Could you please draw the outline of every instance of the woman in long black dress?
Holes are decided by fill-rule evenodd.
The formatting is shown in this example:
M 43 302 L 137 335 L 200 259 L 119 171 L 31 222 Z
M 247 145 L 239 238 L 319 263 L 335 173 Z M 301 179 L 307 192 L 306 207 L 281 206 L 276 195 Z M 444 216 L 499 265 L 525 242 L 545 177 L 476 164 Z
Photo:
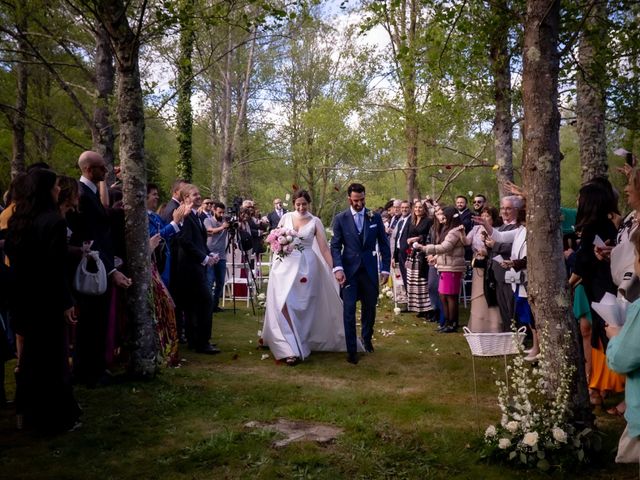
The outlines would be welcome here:
M 428 289 L 428 276 L 429 266 L 426 259 L 426 255 L 420 250 L 413 250 L 406 262 L 407 278 L 407 283 L 406 287 L 408 302 L 408 311 L 417 312 L 417 316 L 421 318 L 426 318 L 428 312 L 432 310 Z M 413 204 L 413 213 L 410 218 L 410 222 L 408 226 L 407 243 L 410 248 L 416 242 L 422 245 L 427 245 L 429 232 L 432 223 L 422 202 L 418 200 Z
M 29 192 L 26 198 L 18 204 L 9 224 L 5 249 L 10 259 L 13 283 L 12 301 L 18 327 L 25 339 L 19 367 L 20 376 L 17 386 L 16 405 L 24 416 L 24 425 L 52 432 L 67 430 L 75 426 L 80 416 L 80 409 L 73 395 L 67 356 L 66 324 L 74 324 L 73 303 L 68 282 L 67 265 L 67 225 L 56 207 L 59 191 L 56 174 L 49 170 L 33 170 L 28 174 Z

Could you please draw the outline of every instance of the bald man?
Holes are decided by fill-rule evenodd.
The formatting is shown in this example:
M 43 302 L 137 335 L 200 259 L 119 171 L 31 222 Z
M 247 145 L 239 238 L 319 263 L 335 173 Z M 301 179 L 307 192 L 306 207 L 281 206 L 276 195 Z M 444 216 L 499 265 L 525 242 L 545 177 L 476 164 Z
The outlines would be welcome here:
M 107 169 L 103 158 L 98 152 L 86 151 L 79 156 L 78 165 L 81 171 L 79 209 L 73 214 L 69 215 L 69 225 L 72 232 L 70 244 L 80 246 L 87 242 L 91 242 L 91 250 L 98 251 L 107 272 L 110 284 L 127 289 L 131 284 L 131 280 L 114 268 L 114 254 L 109 215 L 100 198 L 100 184 L 104 182 Z M 78 310 L 78 320 L 76 342 L 76 372 L 77 380 L 90 386 L 106 381 L 106 338 L 110 297 L 108 289 L 102 296 L 88 296 L 75 291 Z

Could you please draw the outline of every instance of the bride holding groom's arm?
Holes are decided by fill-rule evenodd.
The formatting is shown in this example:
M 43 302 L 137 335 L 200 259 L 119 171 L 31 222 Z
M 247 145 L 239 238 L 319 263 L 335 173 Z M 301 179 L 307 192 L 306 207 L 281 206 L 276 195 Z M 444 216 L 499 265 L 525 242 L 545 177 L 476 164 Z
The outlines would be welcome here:
M 292 230 L 296 247 L 287 254 L 274 255 L 268 284 L 266 308 L 262 336 L 264 344 L 268 346 L 275 358 L 293 366 L 310 355 L 311 351 L 345 351 L 346 347 L 342 317 L 342 302 L 340 298 L 338 286 L 331 271 L 333 262 L 322 222 L 308 211 L 311 199 L 307 191 L 301 190 L 293 194 L 294 211 L 284 214 L 279 223 L 279 228 Z

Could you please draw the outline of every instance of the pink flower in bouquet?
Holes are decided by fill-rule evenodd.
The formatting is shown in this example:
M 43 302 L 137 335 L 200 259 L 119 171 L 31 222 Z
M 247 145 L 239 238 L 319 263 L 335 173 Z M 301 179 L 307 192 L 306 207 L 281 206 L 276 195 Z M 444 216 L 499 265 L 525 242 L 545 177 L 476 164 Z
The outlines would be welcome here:
M 271 251 L 281 260 L 286 256 L 293 252 L 293 250 L 302 250 L 303 248 L 297 240 L 301 239 L 295 230 L 283 228 L 276 228 L 270 232 L 267 238 L 267 241 L 270 245 Z

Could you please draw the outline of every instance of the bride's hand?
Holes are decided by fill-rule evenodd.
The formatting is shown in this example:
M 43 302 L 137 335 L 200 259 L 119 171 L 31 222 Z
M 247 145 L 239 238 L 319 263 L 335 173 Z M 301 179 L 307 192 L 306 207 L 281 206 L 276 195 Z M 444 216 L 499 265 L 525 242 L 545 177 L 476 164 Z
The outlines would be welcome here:
M 346 280 L 346 278 L 343 270 L 336 270 L 338 271 L 334 272 L 334 275 L 340 286 L 343 286 Z

